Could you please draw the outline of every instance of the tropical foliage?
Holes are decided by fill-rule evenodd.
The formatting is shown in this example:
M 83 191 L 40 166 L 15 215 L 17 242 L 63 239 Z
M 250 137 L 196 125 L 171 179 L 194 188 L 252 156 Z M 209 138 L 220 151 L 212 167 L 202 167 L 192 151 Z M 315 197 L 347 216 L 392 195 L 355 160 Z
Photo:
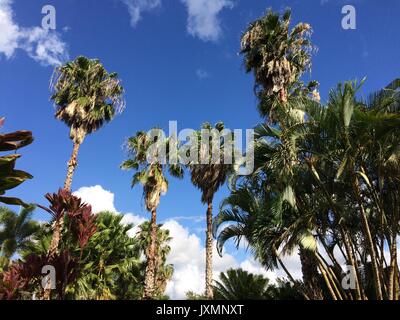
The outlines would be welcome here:
M 23 208 L 19 214 L 5 207 L 0 207 L 0 254 L 9 260 L 13 255 L 26 249 L 31 243 L 32 237 L 40 230 L 40 225 L 35 221 L 31 219 L 35 207 L 32 206 Z
M 213 241 L 212 226 L 213 215 L 212 210 L 213 200 L 214 196 L 220 187 L 225 184 L 229 174 L 232 172 L 232 163 L 225 163 L 225 150 L 229 150 L 226 146 L 225 141 L 230 141 L 224 132 L 224 123 L 218 122 L 213 129 L 209 123 L 204 123 L 201 130 L 196 132 L 198 147 L 198 153 L 195 158 L 195 163 L 190 162 L 188 166 L 190 171 L 192 184 L 202 191 L 201 202 L 207 205 L 206 219 L 207 223 L 206 240 L 205 246 L 206 248 L 206 265 L 205 280 L 206 286 L 205 292 L 207 299 L 212 299 L 213 295 L 212 284 L 213 280 L 212 265 Z M 229 159 L 233 159 L 233 149 L 231 152 Z
M 168 181 L 165 174 L 165 170 L 168 170 L 169 174 L 182 179 L 183 173 L 183 168 L 178 165 L 167 165 L 160 161 L 160 157 L 162 157 L 161 151 L 165 150 L 164 155 L 168 155 L 169 142 L 163 139 L 159 139 L 162 135 L 158 128 L 153 129 L 154 136 L 153 140 L 151 135 L 144 132 L 139 132 L 134 136 L 128 139 L 127 144 L 128 153 L 130 158 L 123 163 L 121 167 L 127 170 L 131 169 L 137 172 L 133 176 L 131 186 L 133 187 L 139 183 L 143 186 L 143 196 L 145 200 L 146 209 L 151 213 L 150 227 L 150 241 L 148 241 L 148 249 L 145 251 L 147 259 L 145 277 L 145 284 L 143 296 L 146 299 L 152 299 L 156 294 L 155 286 L 156 282 L 157 254 L 157 208 L 159 204 L 161 195 L 166 193 L 168 189 Z M 166 159 L 165 163 L 169 163 L 169 159 Z
M 293 300 L 291 299 L 301 300 L 302 296 L 298 294 L 290 283 L 281 279 L 277 279 L 277 284 L 271 284 L 269 280 L 261 275 L 255 275 L 241 269 L 230 269 L 220 274 L 220 280 L 215 282 L 213 288 L 214 294 L 214 298 L 218 300 Z
M 215 231 L 227 222 L 234 222 L 218 233 L 219 249 L 230 238 L 235 238 L 238 244 L 244 236 L 258 259 L 270 270 L 280 266 L 286 271 L 289 279 L 295 284 L 294 279 L 282 262 L 281 256 L 299 250 L 303 276 L 303 287 L 296 286 L 306 299 L 398 299 L 397 241 L 399 221 L 397 212 L 398 182 L 398 159 L 399 101 L 398 80 L 364 101 L 357 94 L 363 83 L 347 82 L 330 91 L 327 103 L 323 104 L 306 90 L 290 92 L 284 104 L 277 104 L 273 124 L 263 123 L 256 128 L 255 160 L 256 169 L 250 177 L 236 179 L 232 194 L 222 203 L 220 212 L 215 221 Z M 344 289 L 342 280 L 347 271 L 342 265 L 348 265 L 354 272 L 355 287 Z M 269 103 L 271 93 L 256 76 L 256 84 L 263 86 L 264 95 L 259 95 L 261 106 Z M 250 63 L 250 68 L 256 72 L 265 72 L 259 65 Z M 266 35 L 271 30 L 265 28 Z
M 73 143 L 73 151 L 68 164 L 67 176 L 64 185 L 64 189 L 70 191 L 74 172 L 77 165 L 77 157 L 80 146 L 87 135 L 92 133 L 99 129 L 106 123 L 110 121 L 114 118 L 115 114 L 122 111 L 125 104 L 122 97 L 123 93 L 123 88 L 117 74 L 115 73 L 108 73 L 99 60 L 80 56 L 75 60 L 67 63 L 60 67 L 56 68 L 54 76 L 52 80 L 54 92 L 51 98 L 57 106 L 55 117 L 65 123 L 70 129 L 70 137 Z
M 25 181 L 33 178 L 29 173 L 15 169 L 16 161 L 22 155 L 14 153 L 3 156 L 0 157 L 0 202 L 11 205 L 20 205 L 27 206 L 21 199 L 9 197 L 4 196 L 5 192 L 16 187 Z M 0 152 L 15 151 L 32 143 L 33 139 L 32 133 L 29 131 L 19 131 L 6 134 L 0 134 Z M 0 118 L 0 129 L 5 122 L 5 118 Z
M 225 161 L 226 151 L 231 159 L 235 159 L 234 141 L 221 121 L 214 126 L 206 122 L 195 134 L 192 145 L 182 142 L 187 148 L 179 152 L 177 137 L 165 138 L 159 129 L 138 133 L 126 141 L 127 157 L 120 168 L 134 171 L 131 186 L 142 185 L 145 207 L 152 217 L 140 226 L 136 235 L 130 234 L 134 225 L 125 223 L 122 215 L 109 212 L 93 213 L 90 205 L 71 193 L 72 178 L 77 165 L 78 151 L 86 136 L 98 130 L 124 108 L 123 88 L 117 74 L 108 72 L 98 60 L 81 57 L 55 69 L 52 99 L 56 105 L 56 118 L 67 124 L 74 145 L 63 190 L 45 195 L 49 206 L 36 205 L 50 215 L 49 222 L 40 224 L 32 220 L 33 207 L 16 198 L 5 197 L 5 193 L 32 177 L 29 173 L 15 169 L 18 153 L 0 156 L 0 203 L 23 206 L 19 214 L 6 207 L 0 207 L 0 299 L 167 299 L 166 288 L 173 275 L 174 267 L 168 263 L 170 232 L 157 223 L 157 211 L 162 196 L 167 193 L 169 176 L 182 178 L 186 169 L 190 175 L 192 184 L 201 191 L 201 202 L 207 205 L 206 222 L 205 293 L 187 292 L 188 299 L 265 299 L 400 300 L 400 285 L 398 259 L 398 241 L 400 229 L 400 79 L 395 80 L 365 99 L 361 93 L 364 80 L 339 83 L 322 102 L 315 81 L 304 82 L 306 72 L 311 70 L 313 46 L 311 42 L 311 25 L 302 22 L 291 28 L 291 11 L 280 14 L 268 11 L 266 15 L 250 24 L 241 37 L 241 52 L 246 70 L 254 75 L 256 96 L 262 121 L 254 129 L 254 171 L 248 176 L 239 176 L 234 163 Z M 213 236 L 217 241 L 217 251 L 222 256 L 225 243 L 232 240 L 238 248 L 244 242 L 257 261 L 267 270 L 282 269 L 286 276 L 273 284 L 261 275 L 255 275 L 240 269 L 231 269 L 213 278 L 212 266 Z M 31 131 L 19 131 L 0 135 L 0 152 L 15 152 L 33 141 Z M 298 255 L 301 266 L 302 280 L 295 277 L 283 258 Z M 220 204 L 217 215 L 213 217 L 213 203 L 216 192 L 224 185 L 229 186 L 229 194 Z M 44 271 L 54 270 L 57 278 L 44 277 Z M 184 167 L 178 164 L 182 158 L 191 158 Z

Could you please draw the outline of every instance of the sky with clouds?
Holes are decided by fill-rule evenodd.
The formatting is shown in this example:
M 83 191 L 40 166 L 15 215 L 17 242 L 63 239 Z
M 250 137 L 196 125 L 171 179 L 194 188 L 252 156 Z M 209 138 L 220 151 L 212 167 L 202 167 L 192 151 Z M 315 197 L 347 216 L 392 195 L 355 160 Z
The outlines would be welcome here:
M 12 194 L 30 202 L 45 204 L 44 193 L 56 191 L 63 184 L 68 159 L 72 149 L 67 127 L 54 119 L 54 108 L 50 100 L 49 82 L 55 66 L 79 55 L 101 59 L 108 70 L 118 72 L 126 91 L 127 109 L 110 124 L 86 139 L 80 151 L 77 170 L 73 182 L 73 189 L 94 207 L 95 211 L 106 209 L 125 214 L 124 221 L 139 223 L 148 217 L 142 199 L 141 187 L 130 188 L 131 173 L 119 170 L 119 166 L 125 157 L 123 142 L 137 131 L 158 126 L 168 131 L 168 121 L 178 121 L 178 129 L 197 128 L 205 121 L 216 122 L 223 120 L 229 129 L 251 129 L 260 119 L 256 110 L 252 76 L 245 74 L 241 58 L 238 54 L 240 36 L 248 23 L 260 16 L 270 7 L 276 10 L 292 7 L 294 24 L 300 21 L 308 22 L 314 27 L 313 41 L 318 49 L 314 56 L 312 73 L 305 77 L 319 80 L 322 99 L 326 98 L 328 91 L 340 81 L 368 77 L 363 89 L 364 94 L 382 87 L 398 76 L 400 43 L 393 30 L 398 30 L 400 25 L 397 14 L 400 10 L 400 2 L 396 0 L 379 1 L 287 0 L 29 0 L 0 0 L 0 116 L 6 116 L 4 131 L 27 129 L 34 131 L 35 143 L 21 150 L 23 157 L 18 160 L 18 167 L 33 174 L 34 178 L 14 190 Z M 159 220 L 170 230 L 173 237 L 170 260 L 175 266 L 174 278 L 167 289 L 171 297 L 182 298 L 187 290 L 201 292 L 204 278 L 204 217 L 206 209 L 200 202 L 200 195 L 187 177 L 181 181 L 171 179 L 168 194 L 162 197 L 158 212 Z M 222 258 L 215 254 L 216 273 L 232 266 L 240 266 L 250 271 L 264 274 L 273 279 L 284 274 L 279 271 L 266 273 L 244 248 L 238 250 L 229 243 Z M 341 26 L 342 8 L 346 4 L 354 4 L 357 14 L 357 30 L 343 30 Z M 44 5 L 53 5 L 56 10 L 56 30 L 41 29 L 42 9 Z M 300 276 L 297 257 L 287 257 L 287 263 L 296 275 Z M 229 190 L 222 188 L 215 198 L 214 205 L 215 210 Z M 39 211 L 34 216 L 41 221 L 49 217 Z

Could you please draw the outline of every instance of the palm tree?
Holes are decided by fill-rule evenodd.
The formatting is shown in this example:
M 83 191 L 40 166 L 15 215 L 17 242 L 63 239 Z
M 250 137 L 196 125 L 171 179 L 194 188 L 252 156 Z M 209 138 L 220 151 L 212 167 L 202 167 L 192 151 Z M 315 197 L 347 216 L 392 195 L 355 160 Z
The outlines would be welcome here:
M 70 137 L 73 142 L 73 151 L 70 159 L 68 163 L 68 168 L 64 188 L 69 191 L 71 190 L 72 179 L 77 163 L 77 157 L 80 146 L 87 135 L 99 129 L 107 122 L 111 121 L 117 112 L 121 112 L 124 108 L 123 89 L 116 73 L 109 73 L 97 59 L 89 59 L 80 55 L 76 60 L 69 62 L 62 66 L 56 69 L 53 81 L 54 93 L 51 98 L 57 106 L 55 115 L 57 119 L 63 121 L 70 129 Z
M 260 275 L 255 275 L 241 269 L 230 269 L 225 272 L 221 272 L 220 277 L 220 281 L 215 281 L 215 285 L 213 286 L 214 298 L 218 300 L 263 300 L 268 298 L 269 280 Z
M 151 213 L 150 228 L 150 236 L 151 240 L 149 244 L 145 278 L 144 294 L 143 295 L 144 299 L 153 299 L 155 292 L 154 284 L 156 275 L 157 235 L 157 208 L 159 204 L 161 195 L 166 193 L 168 189 L 168 182 L 164 172 L 168 169 L 169 175 L 180 178 L 183 178 L 183 169 L 178 165 L 167 165 L 169 161 L 169 144 L 168 139 L 163 139 L 155 138 L 153 141 L 150 136 L 144 132 L 138 132 L 136 135 L 128 139 L 127 146 L 130 158 L 121 165 L 121 169 L 131 169 L 137 172 L 132 177 L 131 187 L 133 187 L 139 183 L 143 186 L 143 194 L 145 201 L 146 209 Z M 165 148 L 167 158 L 162 161 L 159 160 L 160 154 L 158 148 Z M 159 129 L 152 129 L 157 131 Z
M 214 233 L 217 238 L 217 248 L 220 256 L 224 245 L 228 240 L 233 239 L 238 248 L 243 240 L 247 241 L 248 245 L 256 259 L 261 262 L 264 267 L 269 270 L 273 270 L 279 267 L 283 269 L 292 284 L 305 299 L 310 299 L 301 286 L 295 279 L 284 263 L 278 250 L 284 244 L 282 252 L 285 253 L 293 251 L 293 246 L 301 243 L 304 238 L 304 234 L 307 234 L 305 228 L 299 228 L 289 235 L 295 240 L 287 240 L 284 236 L 291 223 L 297 222 L 293 215 L 293 211 L 289 210 L 290 206 L 287 200 L 282 200 L 281 195 L 274 192 L 267 192 L 243 185 L 233 190 L 229 196 L 222 201 L 220 211 L 214 220 Z M 219 231 L 223 225 L 227 225 L 220 231 Z M 282 205 L 281 209 L 277 208 Z
M 305 288 L 303 292 L 311 299 L 330 298 L 335 300 L 356 299 L 399 299 L 398 283 L 397 244 L 396 238 L 399 233 L 398 199 L 399 195 L 399 159 L 398 142 L 400 118 L 398 113 L 399 93 L 394 81 L 390 86 L 375 94 L 368 101 L 358 100 L 356 94 L 360 87 L 357 83 L 348 82 L 331 91 L 326 107 L 308 100 L 300 101 L 308 119 L 303 123 L 294 123 L 281 129 L 263 124 L 256 129 L 255 170 L 253 175 L 236 181 L 231 195 L 223 202 L 220 213 L 215 220 L 215 232 L 224 222 L 230 224 L 218 234 L 219 249 L 230 237 L 239 241 L 242 237 L 246 238 L 251 248 L 265 267 L 272 268 L 279 260 L 278 248 L 282 253 L 291 253 L 298 246 Z M 343 288 L 341 281 L 345 272 L 339 262 L 343 257 L 354 272 L 355 287 L 349 290 Z M 387 249 L 392 253 L 388 258 Z
M 90 240 L 82 255 L 82 271 L 75 284 L 71 290 L 73 294 L 74 298 L 85 299 L 107 300 L 114 299 L 123 299 L 127 292 L 123 292 L 122 287 L 119 285 L 124 282 L 140 287 L 140 275 L 141 267 L 139 249 L 139 245 L 136 239 L 129 237 L 128 232 L 133 228 L 133 224 L 122 224 L 123 215 L 107 212 L 101 212 L 97 214 L 96 222 L 97 230 Z
M 173 265 L 169 264 L 166 264 L 168 254 L 169 254 L 171 249 L 168 244 L 172 239 L 169 234 L 169 230 L 162 229 L 162 225 L 158 225 L 157 228 L 156 255 L 155 288 L 155 297 L 163 297 L 168 281 L 172 278 L 174 270 Z M 139 247 L 146 257 L 146 259 L 149 259 L 149 254 L 148 249 L 150 246 L 151 239 L 150 232 L 150 223 L 146 221 L 139 226 L 139 230 L 135 238 L 138 243 Z
M 223 133 L 224 127 L 224 123 L 218 122 L 214 128 L 208 123 L 203 124 L 202 130 L 197 132 L 198 152 L 198 157 L 196 157 L 196 163 L 190 163 L 189 168 L 193 185 L 197 187 L 202 192 L 201 201 L 203 204 L 207 204 L 206 221 L 207 225 L 206 236 L 206 263 L 205 290 L 207 298 L 213 299 L 212 283 L 213 279 L 212 264 L 212 253 L 213 247 L 212 224 L 213 217 L 212 206 L 214 196 L 220 187 L 224 185 L 229 175 L 233 168 L 231 163 L 225 163 L 224 150 L 229 148 L 226 138 L 229 138 L 225 133 L 223 137 L 218 136 Z M 209 137 L 203 135 L 204 130 L 208 130 Z M 231 159 L 233 159 L 233 153 L 231 153 Z M 218 158 L 214 159 L 215 154 Z
M 33 237 L 38 231 L 40 227 L 36 221 L 31 220 L 32 214 L 35 208 L 34 206 L 29 206 L 21 210 L 19 214 L 5 207 L 0 207 L 0 241 L 1 253 L 5 258 L 10 259 L 14 254 L 27 248 Z
M 288 90 L 297 85 L 301 76 L 311 65 L 311 53 L 312 47 L 309 37 L 312 31 L 311 26 L 305 23 L 299 23 L 290 32 L 289 29 L 291 18 L 291 10 L 286 10 L 282 16 L 278 13 L 269 10 L 266 15 L 255 21 L 250 24 L 242 36 L 241 43 L 241 52 L 244 56 L 244 63 L 246 72 L 253 72 L 255 76 L 255 89 L 260 100 L 259 108 L 262 116 L 268 116 L 273 120 L 276 106 L 285 104 L 288 100 Z M 318 84 L 311 82 L 308 89 L 312 89 Z

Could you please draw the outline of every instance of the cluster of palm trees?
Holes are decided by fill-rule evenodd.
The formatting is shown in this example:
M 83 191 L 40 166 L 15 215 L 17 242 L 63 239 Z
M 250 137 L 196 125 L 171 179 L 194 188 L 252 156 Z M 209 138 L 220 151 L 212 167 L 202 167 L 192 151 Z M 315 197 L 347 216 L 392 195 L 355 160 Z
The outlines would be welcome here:
M 56 69 L 52 82 L 54 91 L 52 99 L 57 107 L 55 116 L 69 127 L 73 148 L 63 189 L 45 196 L 51 205 L 42 208 L 51 214 L 53 220 L 44 226 L 29 220 L 33 208 L 18 199 L 3 197 L 4 193 L 32 177 L 27 173 L 14 169 L 18 154 L 0 157 L 0 202 L 26 206 L 19 215 L 6 208 L 0 210 L 0 236 L 3 276 L 0 280 L 0 298 L 15 299 L 35 296 L 45 299 L 57 298 L 102 299 L 163 299 L 167 283 L 173 275 L 173 266 L 167 264 L 169 233 L 157 224 L 157 210 L 161 197 L 168 189 L 168 176 L 182 178 L 187 170 L 194 186 L 201 190 L 201 202 L 207 205 L 205 292 L 203 298 L 212 299 L 274 298 L 321 299 L 385 299 L 398 300 L 400 296 L 397 248 L 400 213 L 400 134 L 400 80 L 395 81 L 365 100 L 357 95 L 363 83 L 345 82 L 331 91 L 325 104 L 321 103 L 316 80 L 305 84 L 302 80 L 305 72 L 311 69 L 311 55 L 314 48 L 310 40 L 312 30 L 309 24 L 301 23 L 290 29 L 291 11 L 280 14 L 268 11 L 266 15 L 250 24 L 242 36 L 241 49 L 246 70 L 254 74 L 258 109 L 264 121 L 255 127 L 254 156 L 255 171 L 249 176 L 239 176 L 234 166 L 222 157 L 217 163 L 210 160 L 215 146 L 224 154 L 224 139 L 216 146 L 210 141 L 202 141 L 201 129 L 213 129 L 207 122 L 196 133 L 198 143 L 210 144 L 206 151 L 209 162 L 201 164 L 190 162 L 183 166 L 172 161 L 161 162 L 157 154 L 147 157 L 154 143 L 162 144 L 168 157 L 172 157 L 173 137 L 155 141 L 145 132 L 141 131 L 127 140 L 127 158 L 121 165 L 121 169 L 134 170 L 131 186 L 142 184 L 145 206 L 151 215 L 150 220 L 141 226 L 136 238 L 129 238 L 128 233 L 132 226 L 122 224 L 120 216 L 107 212 L 94 215 L 90 207 L 71 193 L 73 175 L 77 165 L 78 151 L 86 136 L 98 130 L 124 108 L 124 90 L 117 74 L 108 72 L 99 61 L 80 57 Z M 284 270 L 289 281 L 278 280 L 278 285 L 269 285 L 268 280 L 241 270 L 232 270 L 220 275 L 220 282 L 213 282 L 212 254 L 214 237 L 220 254 L 226 241 L 233 238 L 238 246 L 243 239 L 259 262 L 270 271 L 278 267 Z M 31 132 L 21 131 L 0 136 L 0 151 L 17 150 L 33 141 Z M 54 291 L 49 281 L 43 287 L 37 284 L 42 280 L 41 267 L 46 264 L 53 265 L 59 275 Z M 303 279 L 295 279 L 282 258 L 298 251 Z M 216 193 L 227 182 L 231 192 L 221 203 L 218 214 L 213 218 L 213 200 Z M 214 129 L 218 132 L 224 131 L 224 123 L 218 122 Z M 343 279 L 350 274 L 351 286 L 343 286 Z M 204 151 L 201 147 L 196 149 L 204 159 Z M 20 259 L 12 262 L 14 254 L 19 253 Z M 190 293 L 189 298 L 197 298 L 196 294 Z
M 214 222 L 220 250 L 228 239 L 235 239 L 238 243 L 245 238 L 253 252 L 266 268 L 273 269 L 278 266 L 285 270 L 288 277 L 306 299 L 385 299 L 396 300 L 400 299 L 397 242 L 399 233 L 400 159 L 399 147 L 400 113 L 400 81 L 396 80 L 367 99 L 360 98 L 358 94 L 363 82 L 344 82 L 331 91 L 325 104 L 321 104 L 315 81 L 305 85 L 298 79 L 310 66 L 311 46 L 309 40 L 310 25 L 300 23 L 289 32 L 290 12 L 286 12 L 283 16 L 270 12 L 266 16 L 251 25 L 242 38 L 242 52 L 248 72 L 254 72 L 260 113 L 267 120 L 256 127 L 255 156 L 255 171 L 251 176 L 234 179 L 231 195 L 226 198 L 221 205 L 221 210 Z M 283 263 L 282 256 L 292 254 L 296 249 L 299 253 L 303 278 L 302 285 L 297 282 Z M 351 286 L 344 285 L 344 280 L 351 278 Z

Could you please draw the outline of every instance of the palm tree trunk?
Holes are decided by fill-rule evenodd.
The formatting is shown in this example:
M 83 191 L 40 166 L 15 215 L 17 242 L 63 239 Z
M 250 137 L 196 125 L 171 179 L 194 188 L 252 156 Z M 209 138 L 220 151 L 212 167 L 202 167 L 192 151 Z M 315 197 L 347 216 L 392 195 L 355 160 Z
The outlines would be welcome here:
M 305 300 L 311 300 L 303 289 L 294 278 L 284 264 L 282 260 L 279 256 L 279 254 L 276 248 L 275 247 L 273 248 L 274 254 L 280 266 L 284 271 L 288 277 L 290 281 L 293 285 L 296 290 L 303 296 Z
M 389 277 L 388 292 L 388 299 L 391 300 L 396 300 L 396 294 L 397 270 L 397 242 L 396 244 L 397 238 L 396 240 L 397 235 L 396 235 L 392 237 L 392 241 L 390 247 L 390 258 L 391 258 L 389 270 L 389 274 L 388 279 Z
M 300 255 L 301 266 L 303 277 L 303 281 L 307 291 L 309 297 L 313 300 L 322 300 L 323 296 L 321 288 L 318 277 L 318 262 L 315 256 L 314 252 L 301 248 L 300 247 L 299 257 Z
M 49 247 L 48 254 L 47 253 L 48 258 L 52 258 L 56 256 L 58 252 L 58 249 L 61 238 L 63 225 L 64 217 L 63 217 L 54 222 L 54 226 L 52 239 Z M 44 288 L 43 297 L 44 300 L 50 300 L 51 298 L 51 283 L 48 283 L 46 288 Z
M 68 163 L 67 170 L 67 174 L 66 179 L 64 185 L 64 189 L 71 191 L 71 188 L 73 175 L 77 165 L 77 157 L 80 146 L 80 143 L 78 143 L 74 142 L 72 155 Z
M 329 278 L 325 268 L 324 267 L 321 261 L 319 261 L 318 266 L 324 279 L 329 292 L 333 300 L 338 300 L 337 296 L 334 289 L 333 290 L 332 284 Z
M 150 238 L 150 246 L 148 250 L 147 263 L 145 273 L 144 293 L 142 297 L 146 300 L 150 300 L 153 299 L 154 292 L 155 278 L 155 262 L 157 234 L 157 225 L 156 218 L 157 216 L 156 209 L 151 210 Z
M 373 273 L 375 285 L 375 290 L 378 301 L 383 299 L 381 283 L 379 271 L 378 267 L 374 241 L 373 241 L 371 232 L 368 221 L 361 198 L 361 194 L 359 184 L 357 179 L 355 179 L 354 186 L 354 190 L 360 209 L 361 216 L 361 220 L 364 231 L 366 238 L 366 243 L 370 254 Z
M 212 201 L 208 201 L 207 216 L 206 246 L 206 274 L 205 278 L 206 284 L 206 295 L 207 299 L 213 299 L 213 292 L 212 285 L 213 281 L 212 258 L 213 243 L 212 230 Z
M 48 257 L 54 257 L 58 253 L 58 249 L 61 238 L 63 226 L 64 218 L 62 216 L 59 220 L 55 221 L 54 226 L 53 234 L 52 238 L 48 252 Z M 66 179 L 64 185 L 64 189 L 71 192 L 72 179 L 75 169 L 77 165 L 77 157 L 80 145 L 80 143 L 74 142 L 72 155 L 68 163 L 67 170 L 67 174 Z M 51 296 L 51 289 L 46 287 L 44 289 L 43 300 L 50 300 Z
M 280 102 L 284 104 L 285 103 L 287 102 L 287 93 L 286 88 L 282 88 L 281 90 L 280 88 L 279 94 L 279 98 Z

